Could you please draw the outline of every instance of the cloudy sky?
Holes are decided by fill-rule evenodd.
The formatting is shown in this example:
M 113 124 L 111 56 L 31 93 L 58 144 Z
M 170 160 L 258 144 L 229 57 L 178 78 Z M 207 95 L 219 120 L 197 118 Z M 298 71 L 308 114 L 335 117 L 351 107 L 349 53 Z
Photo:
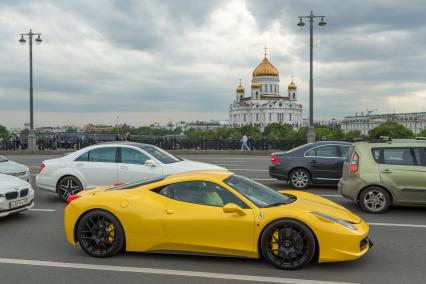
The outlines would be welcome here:
M 315 26 L 314 39 L 314 71 L 315 119 L 339 118 L 369 109 L 378 109 L 378 113 L 426 111 L 426 21 L 423 1 L 390 1 L 386 0 L 354 1 L 330 0 L 326 1 L 276 0 L 254 1 L 244 0 L 206 1 L 173 0 L 168 1 L 112 0 L 38 1 L 16 0 L 0 0 L 0 123 L 10 127 L 19 127 L 29 120 L 29 73 L 28 46 L 18 45 L 19 34 L 30 30 L 42 33 L 43 44 L 34 47 L 34 79 L 35 125 L 83 125 L 90 122 L 114 124 L 118 115 L 119 121 L 137 125 L 145 125 L 155 122 L 227 119 L 228 107 L 234 97 L 234 92 L 240 77 L 247 91 L 251 78 L 251 72 L 262 59 L 264 45 L 268 46 L 269 59 L 280 70 L 281 90 L 285 90 L 293 72 L 298 87 L 299 97 L 304 107 L 304 116 L 308 114 L 309 74 L 309 30 L 297 28 L 297 16 L 307 14 L 312 10 L 317 14 L 326 15 L 327 26 L 322 30 Z

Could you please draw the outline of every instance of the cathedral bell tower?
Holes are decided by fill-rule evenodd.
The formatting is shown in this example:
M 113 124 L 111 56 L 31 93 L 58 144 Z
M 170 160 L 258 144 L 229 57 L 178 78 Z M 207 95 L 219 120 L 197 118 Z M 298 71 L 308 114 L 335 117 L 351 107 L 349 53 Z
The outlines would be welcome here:
M 290 101 L 296 101 L 297 99 L 297 86 L 294 82 L 293 80 L 293 76 L 292 75 L 292 80 L 290 84 L 288 86 L 288 96 Z

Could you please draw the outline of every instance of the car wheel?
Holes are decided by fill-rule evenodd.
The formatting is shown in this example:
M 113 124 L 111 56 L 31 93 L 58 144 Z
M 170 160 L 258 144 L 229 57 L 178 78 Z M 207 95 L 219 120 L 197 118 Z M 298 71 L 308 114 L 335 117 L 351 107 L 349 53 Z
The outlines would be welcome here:
M 284 219 L 272 223 L 267 226 L 261 236 L 261 248 L 262 254 L 267 261 L 278 268 L 288 270 L 293 270 L 301 268 L 308 264 L 313 258 L 315 251 L 315 239 L 313 234 L 309 228 L 304 224 L 298 221 L 290 219 Z
M 66 176 L 62 178 L 61 178 L 57 185 L 57 192 L 59 196 L 59 198 L 65 202 L 70 195 L 74 195 L 81 191 L 82 190 L 82 186 L 80 181 L 75 177 L 71 176 Z
M 305 189 L 309 186 L 310 182 L 310 175 L 308 171 L 303 169 L 296 169 L 291 172 L 289 181 L 292 186 L 297 189 Z
M 359 204 L 361 209 L 367 212 L 371 213 L 375 213 L 377 214 L 385 212 L 388 208 L 390 204 L 391 199 L 389 193 L 384 189 L 380 187 L 368 187 L 360 193 Z
M 120 252 L 124 246 L 124 233 L 121 225 L 117 218 L 109 212 L 101 210 L 95 210 L 88 213 L 82 217 L 77 226 L 76 238 L 83 250 L 91 256 L 102 258 L 112 256 Z

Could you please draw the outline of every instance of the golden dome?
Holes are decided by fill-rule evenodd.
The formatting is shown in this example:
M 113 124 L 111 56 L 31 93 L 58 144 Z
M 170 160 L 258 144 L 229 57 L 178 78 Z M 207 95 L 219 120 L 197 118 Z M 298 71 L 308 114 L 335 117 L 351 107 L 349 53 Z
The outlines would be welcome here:
M 288 89 L 291 90 L 296 90 L 297 89 L 297 85 L 293 82 L 293 79 L 289 85 L 288 84 Z
M 241 79 L 240 78 L 240 82 L 236 89 L 236 92 L 239 93 L 244 93 L 245 89 L 244 91 L 244 88 L 241 83 Z
M 251 88 L 260 88 L 261 85 L 260 82 L 257 81 L 255 76 L 252 81 Z
M 272 65 L 266 56 L 266 53 L 265 56 L 261 63 L 255 68 L 253 72 L 253 76 L 279 76 L 279 73 L 276 67 Z

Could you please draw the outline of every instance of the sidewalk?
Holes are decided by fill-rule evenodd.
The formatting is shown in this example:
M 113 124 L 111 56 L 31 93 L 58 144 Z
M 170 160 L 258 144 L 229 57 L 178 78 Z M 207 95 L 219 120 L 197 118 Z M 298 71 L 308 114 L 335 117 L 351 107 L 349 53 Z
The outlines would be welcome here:
M 167 150 L 167 151 L 176 155 L 238 155 L 261 156 L 268 156 L 272 153 L 280 150 L 253 150 L 249 151 L 231 150 Z M 74 152 L 76 150 L 70 149 L 68 150 L 48 150 L 38 151 L 16 150 L 0 151 L 0 155 L 6 155 L 4 156 L 11 155 L 56 155 L 60 156 Z

